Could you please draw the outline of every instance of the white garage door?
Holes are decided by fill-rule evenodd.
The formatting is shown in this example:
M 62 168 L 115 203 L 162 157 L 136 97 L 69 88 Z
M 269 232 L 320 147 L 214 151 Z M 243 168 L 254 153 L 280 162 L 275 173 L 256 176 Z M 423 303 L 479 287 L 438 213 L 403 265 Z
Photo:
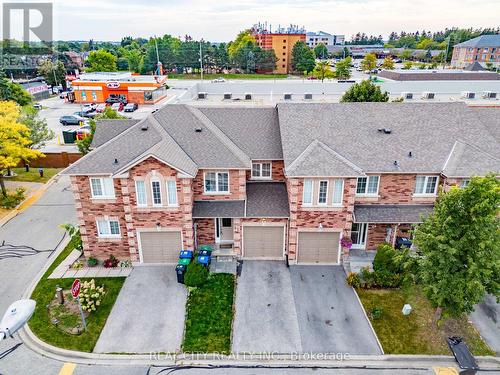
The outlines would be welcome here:
M 249 226 L 243 226 L 243 256 L 246 258 L 283 258 L 284 254 L 284 226 L 270 226 L 266 227 L 256 226 L 257 227 Z
M 320 263 L 324 264 L 326 263 L 335 264 L 339 262 L 339 252 L 340 246 L 339 241 L 340 233 L 336 232 L 299 232 L 298 239 L 298 263 Z
M 174 231 L 172 232 L 144 232 L 140 233 L 140 245 L 143 263 L 177 263 L 179 252 L 182 248 L 181 233 L 180 231 Z

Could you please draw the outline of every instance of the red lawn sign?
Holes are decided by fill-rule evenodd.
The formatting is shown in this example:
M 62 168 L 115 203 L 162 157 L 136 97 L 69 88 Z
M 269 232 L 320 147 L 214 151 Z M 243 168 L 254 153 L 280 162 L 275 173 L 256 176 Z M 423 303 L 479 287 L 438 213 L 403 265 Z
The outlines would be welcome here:
M 72 296 L 75 298 L 77 298 L 79 295 L 81 287 L 81 283 L 79 279 L 75 279 L 72 285 L 71 292 Z

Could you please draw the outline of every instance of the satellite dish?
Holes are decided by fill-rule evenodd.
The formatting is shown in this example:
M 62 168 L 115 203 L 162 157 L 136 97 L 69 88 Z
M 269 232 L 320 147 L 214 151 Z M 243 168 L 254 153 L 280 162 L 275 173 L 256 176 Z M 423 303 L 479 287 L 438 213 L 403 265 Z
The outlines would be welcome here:
M 10 305 L 0 322 L 0 341 L 8 337 L 12 337 L 14 333 L 24 326 L 34 313 L 36 302 L 30 299 L 22 299 L 24 300 L 19 300 Z

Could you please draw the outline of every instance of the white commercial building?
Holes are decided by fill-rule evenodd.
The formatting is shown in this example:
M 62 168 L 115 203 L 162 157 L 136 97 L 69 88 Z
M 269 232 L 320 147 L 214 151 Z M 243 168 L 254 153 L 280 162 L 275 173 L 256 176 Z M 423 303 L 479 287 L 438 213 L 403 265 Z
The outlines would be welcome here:
M 309 47 L 313 48 L 319 44 L 323 44 L 327 46 L 339 45 L 343 45 L 345 41 L 345 35 L 334 35 L 321 31 L 317 32 L 306 32 L 306 42 Z

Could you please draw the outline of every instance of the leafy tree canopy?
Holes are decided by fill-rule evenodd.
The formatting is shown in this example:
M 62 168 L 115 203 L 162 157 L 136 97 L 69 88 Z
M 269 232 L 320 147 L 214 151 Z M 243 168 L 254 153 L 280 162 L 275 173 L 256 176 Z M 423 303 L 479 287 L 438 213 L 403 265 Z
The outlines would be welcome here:
M 312 72 L 316 65 L 314 51 L 309 48 L 306 43 L 302 41 L 297 41 L 293 47 L 292 52 L 292 67 L 295 71 L 308 73 Z
M 117 71 L 117 57 L 109 52 L 101 49 L 99 50 L 90 52 L 89 56 L 86 62 L 87 66 L 86 72 L 112 72 Z
M 389 99 L 388 93 L 380 91 L 380 87 L 368 80 L 365 80 L 360 83 L 357 83 L 351 86 L 344 94 L 341 99 L 341 102 L 387 102 Z

